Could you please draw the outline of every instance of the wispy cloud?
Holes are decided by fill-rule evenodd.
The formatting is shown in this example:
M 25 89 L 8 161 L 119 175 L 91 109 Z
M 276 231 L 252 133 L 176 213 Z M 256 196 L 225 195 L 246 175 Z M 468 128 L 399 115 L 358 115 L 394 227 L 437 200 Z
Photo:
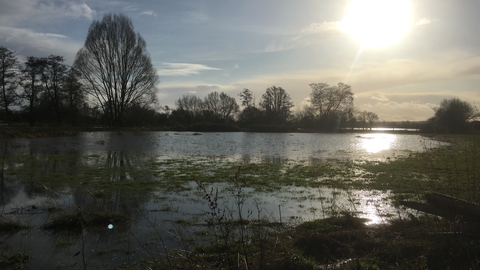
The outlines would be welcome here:
M 184 76 L 195 75 L 200 73 L 204 71 L 215 70 L 220 70 L 222 69 L 215 68 L 200 64 L 182 63 L 163 63 L 156 73 L 161 76 Z
M 31 30 L 22 28 L 6 27 L 0 26 L 0 40 L 2 40 L 3 46 L 11 47 L 21 56 L 47 56 L 53 52 L 58 55 L 64 56 L 69 64 L 73 63 L 73 58 L 82 45 L 82 44 L 75 42 L 66 36 L 57 34 L 36 32 Z
M 154 11 L 150 10 L 149 11 L 145 11 L 141 13 L 142 15 L 153 16 L 157 17 L 157 15 Z
M 0 2 L 2 7 L 0 10 L 0 22 L 4 25 L 12 26 L 19 22 L 23 23 L 27 22 L 32 23 L 36 23 L 46 21 L 50 21 L 56 18 L 85 18 L 91 20 L 95 17 L 96 13 L 95 10 L 91 9 L 86 3 L 77 1 L 52 1 L 30 0 L 21 0 L 9 1 L 5 0 Z
M 329 22 L 325 21 L 321 23 L 312 23 L 308 26 L 298 31 L 298 33 L 278 37 L 276 40 L 270 42 L 270 44 L 265 48 L 264 52 L 275 52 L 288 50 L 299 47 L 303 47 L 323 42 L 327 38 L 329 38 L 341 33 L 340 22 L 336 21 Z
M 418 26 L 431 24 L 432 22 L 433 21 L 429 18 L 423 18 L 419 20 L 416 24 Z

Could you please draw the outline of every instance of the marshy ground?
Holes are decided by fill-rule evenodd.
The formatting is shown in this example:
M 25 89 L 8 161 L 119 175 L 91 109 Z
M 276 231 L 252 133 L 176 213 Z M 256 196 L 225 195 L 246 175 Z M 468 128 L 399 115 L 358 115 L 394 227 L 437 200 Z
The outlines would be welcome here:
M 438 147 L 425 147 L 425 151 L 413 151 L 382 159 L 316 159 L 304 160 L 281 158 L 248 162 L 219 157 L 180 158 L 118 151 L 92 152 L 57 151 L 50 152 L 32 151 L 25 141 L 3 140 L 2 173 L 2 217 L 0 221 L 0 268 L 11 269 L 32 268 L 33 264 L 45 268 L 110 269 L 114 268 L 137 269 L 473 269 L 480 268 L 480 239 L 477 223 L 464 221 L 461 216 L 452 220 L 431 216 L 402 207 L 398 202 L 404 200 L 424 201 L 424 193 L 433 191 L 480 203 L 480 165 L 478 160 L 479 136 L 449 136 L 440 139 L 449 143 Z M 107 147 L 109 142 L 98 139 L 92 146 Z M 43 241 L 41 248 L 35 245 L 35 241 Z M 145 135 L 134 134 L 138 140 Z M 38 259 L 47 253 L 48 259 Z

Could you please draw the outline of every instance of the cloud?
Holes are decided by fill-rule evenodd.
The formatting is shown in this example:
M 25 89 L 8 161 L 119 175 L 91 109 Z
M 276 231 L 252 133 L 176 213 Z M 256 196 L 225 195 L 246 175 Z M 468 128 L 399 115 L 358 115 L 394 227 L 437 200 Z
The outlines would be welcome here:
M 183 76 L 196 75 L 202 72 L 202 71 L 215 70 L 219 70 L 221 69 L 206 66 L 204 65 L 199 64 L 183 63 L 163 63 L 159 69 L 158 68 L 157 74 L 160 76 Z
M 389 99 L 384 96 L 386 95 L 382 95 L 378 96 L 372 96 L 371 99 L 372 99 L 385 102 L 385 101 L 389 101 Z
M 60 55 L 65 57 L 67 64 L 71 64 L 77 51 L 81 48 L 82 44 L 78 43 L 63 35 L 37 32 L 27 29 L 0 26 L 0 38 L 3 42 L 2 46 L 11 47 L 16 51 L 18 56 L 24 58 L 27 56 L 36 56 L 38 57 L 47 56 L 53 52 L 57 55 Z
M 154 11 L 150 10 L 149 11 L 145 11 L 141 13 L 142 15 L 153 16 L 157 17 L 157 15 Z
M 54 1 L 28 0 L 17 0 L 13 1 L 7 0 L 0 0 L 0 4 L 2 7 L 0 10 L 0 24 L 8 26 L 13 26 L 19 23 L 26 24 L 24 23 L 35 24 L 53 20 L 54 19 L 70 18 L 72 19 L 85 18 L 92 21 L 96 14 L 97 13 L 86 4 L 87 3 L 76 1 L 68 1 L 64 0 Z
M 429 18 L 423 18 L 419 20 L 416 24 L 418 26 L 431 24 L 432 22 L 433 21 Z
M 307 27 L 301 30 L 302 33 L 311 34 L 319 33 L 323 33 L 331 31 L 339 31 L 341 22 L 337 21 L 335 21 L 329 22 L 325 21 L 321 23 L 313 23 L 311 24 Z
M 320 43 L 327 39 L 335 36 L 341 33 L 340 26 L 340 22 L 337 21 L 327 22 L 326 21 L 321 23 L 313 23 L 294 34 L 290 34 L 281 36 L 275 40 L 271 41 L 269 45 L 264 49 L 264 52 L 275 52 L 284 51 L 299 47 L 304 47 Z

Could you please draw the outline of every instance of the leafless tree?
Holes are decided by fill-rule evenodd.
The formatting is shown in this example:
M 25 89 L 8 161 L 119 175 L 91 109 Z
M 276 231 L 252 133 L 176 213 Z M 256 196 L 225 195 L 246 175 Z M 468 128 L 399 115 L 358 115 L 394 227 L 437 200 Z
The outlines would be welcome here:
M 26 100 L 27 104 L 26 104 L 29 115 L 29 121 L 32 126 L 35 124 L 37 118 L 36 115 L 35 110 L 38 105 L 40 94 L 42 93 L 43 89 L 41 82 L 41 78 L 42 70 L 45 64 L 44 58 L 28 57 L 27 61 L 22 69 L 21 84 L 23 90 L 20 94 L 21 98 Z
M 310 100 L 313 108 L 314 108 L 316 116 L 321 119 L 337 112 L 337 110 L 342 110 L 345 108 L 347 108 L 353 104 L 353 94 L 349 85 L 339 82 L 337 86 L 331 86 L 326 83 L 313 83 L 309 85 L 312 89 L 312 91 L 310 94 Z
M 209 116 L 215 119 L 211 120 L 216 120 L 217 119 L 222 122 L 227 122 L 233 120 L 234 114 L 238 112 L 239 108 L 238 104 L 236 102 L 235 98 L 231 97 L 223 92 L 219 94 L 219 93 L 215 91 L 210 93 L 204 98 L 203 105 L 205 112 Z
M 87 91 L 99 104 L 110 125 L 115 127 L 122 126 L 128 110 L 132 105 L 145 104 L 153 104 L 156 100 L 157 85 L 158 78 L 146 48 L 146 42 L 139 34 L 134 32 L 133 24 L 129 18 L 122 14 L 118 15 L 106 14 L 101 21 L 93 21 L 90 27 L 84 46 L 76 55 L 75 66 L 82 75 Z
M 62 124 L 62 116 L 63 104 L 66 97 L 65 92 L 67 75 L 68 70 L 68 66 L 63 63 L 65 59 L 61 56 L 51 55 L 47 58 L 42 59 L 43 64 L 41 70 L 41 81 L 46 94 L 50 102 L 54 109 L 58 124 Z
M 374 123 L 378 121 L 379 119 L 378 115 L 376 113 L 367 111 L 361 111 L 363 112 L 359 112 L 357 117 L 360 123 L 362 124 L 364 130 L 365 129 L 367 128 L 372 129 Z
M 4 108 L 5 112 L 5 119 L 8 123 L 9 119 L 9 107 L 15 103 L 17 98 L 16 91 L 19 82 L 18 79 L 18 73 L 19 67 L 17 58 L 14 52 L 5 47 L 0 47 L 0 82 L 1 92 L 0 105 Z
M 178 118 L 182 118 L 182 121 L 186 121 L 187 123 L 191 123 L 195 121 L 201 117 L 202 111 L 203 103 L 201 99 L 194 95 L 183 95 L 182 97 L 175 101 L 176 109 L 174 114 L 176 114 Z
M 247 107 L 251 106 L 255 106 L 256 105 L 252 102 L 253 100 L 253 92 L 250 90 L 246 88 L 244 88 L 241 93 L 237 94 L 240 96 L 242 104 L 242 106 Z
M 266 92 L 262 95 L 262 99 L 259 104 L 261 108 L 265 110 L 266 117 L 271 121 L 278 123 L 282 123 L 287 122 L 292 115 L 291 108 L 294 106 L 290 96 L 284 89 L 280 87 L 273 86 L 266 89 Z

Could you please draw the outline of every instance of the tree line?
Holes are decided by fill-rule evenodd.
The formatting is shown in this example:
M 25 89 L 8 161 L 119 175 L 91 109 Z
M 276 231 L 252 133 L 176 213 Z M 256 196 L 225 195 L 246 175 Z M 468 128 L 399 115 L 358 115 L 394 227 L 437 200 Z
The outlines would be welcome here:
M 323 83 L 310 84 L 312 91 L 310 95 L 311 104 L 294 113 L 292 109 L 294 105 L 289 94 L 281 87 L 273 86 L 266 89 L 259 102 L 255 104 L 252 91 L 245 89 L 238 95 L 243 108 L 242 112 L 235 98 L 223 92 L 210 92 L 203 98 L 192 95 L 184 95 L 175 102 L 175 108 L 160 107 L 156 98 L 158 78 L 146 48 L 145 40 L 134 30 L 131 20 L 124 15 L 106 14 L 101 21 L 94 21 L 89 28 L 84 46 L 78 51 L 73 66 L 66 65 L 63 56 L 51 55 L 47 57 L 28 57 L 24 64 L 20 64 L 15 52 L 5 47 L 0 47 L 0 82 L 1 86 L 0 107 L 0 116 L 6 123 L 27 122 L 31 125 L 44 124 L 71 125 L 104 125 L 112 127 L 135 126 L 167 126 L 186 127 L 200 123 L 233 124 L 245 127 L 252 126 L 298 126 L 303 128 L 327 130 L 356 123 L 371 123 L 378 120 L 378 116 L 371 112 L 356 113 L 353 106 L 353 94 L 350 86 L 342 83 L 333 86 Z
M 305 129 L 323 131 L 333 131 L 339 128 L 371 128 L 379 119 L 377 113 L 357 110 L 354 104 L 354 96 L 351 86 L 340 82 L 336 86 L 325 83 L 310 83 L 309 104 L 294 110 L 294 105 L 290 96 L 283 87 L 274 86 L 268 87 L 256 104 L 252 91 L 245 88 L 238 95 L 242 109 L 234 97 L 222 92 L 210 92 L 203 98 L 192 95 L 184 95 L 175 102 L 175 107 L 159 106 L 157 99 L 157 88 L 158 78 L 146 48 L 146 42 L 134 29 L 131 20 L 123 14 L 106 14 L 101 21 L 93 21 L 88 31 L 84 46 L 78 51 L 73 66 L 65 65 L 64 57 L 56 55 L 45 57 L 28 57 L 24 64 L 20 64 L 15 52 L 5 47 L 0 47 L 0 118 L 6 123 L 52 124 L 77 126 L 102 125 L 117 128 L 127 126 L 142 126 L 171 127 L 179 129 L 187 129 L 193 126 L 209 126 L 213 129 L 232 127 L 240 127 L 252 130 L 270 130 Z M 439 108 L 435 109 L 435 116 L 426 123 L 424 130 L 440 130 L 450 132 L 465 131 L 467 124 L 479 116 L 470 104 L 457 99 L 442 101 Z

